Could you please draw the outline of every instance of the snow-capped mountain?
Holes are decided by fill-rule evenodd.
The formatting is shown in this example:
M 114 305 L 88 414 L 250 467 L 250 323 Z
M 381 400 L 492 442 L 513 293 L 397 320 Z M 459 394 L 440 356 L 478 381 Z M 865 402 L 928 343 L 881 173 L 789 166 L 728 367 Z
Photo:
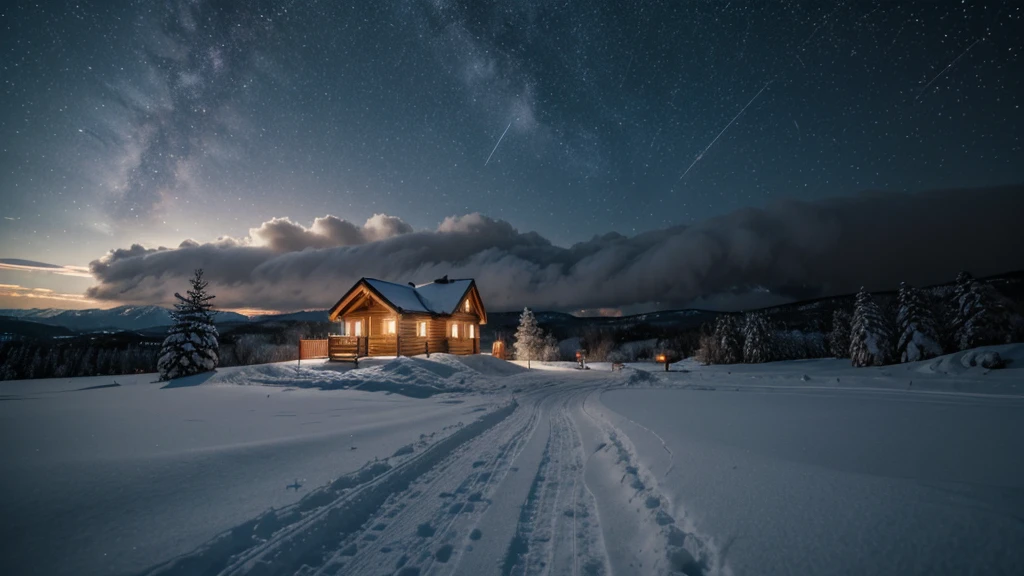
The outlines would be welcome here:
M 64 310 L 52 309 L 12 309 L 0 310 L 0 316 L 7 316 L 54 326 L 61 326 L 76 331 L 87 331 L 108 329 L 117 330 L 138 330 L 171 324 L 170 310 L 159 306 L 121 306 L 109 309 Z M 215 318 L 215 323 L 240 322 L 250 322 L 248 317 L 232 312 L 220 311 Z

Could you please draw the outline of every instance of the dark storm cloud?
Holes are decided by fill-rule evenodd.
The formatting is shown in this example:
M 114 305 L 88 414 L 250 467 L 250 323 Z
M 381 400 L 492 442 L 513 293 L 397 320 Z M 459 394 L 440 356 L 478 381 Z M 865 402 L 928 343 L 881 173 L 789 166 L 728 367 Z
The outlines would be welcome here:
M 170 195 L 193 192 L 205 166 L 224 160 L 231 155 L 231 138 L 241 135 L 244 123 L 235 107 L 239 104 L 239 97 L 258 74 L 264 57 L 259 49 L 275 32 L 270 10 L 258 3 L 186 1 L 161 3 L 162 9 L 140 18 L 141 42 L 140 55 L 146 70 L 131 81 L 110 84 L 110 94 L 116 105 L 115 116 L 105 119 L 112 136 L 108 138 L 91 133 L 107 146 L 110 141 L 117 142 L 121 157 L 115 164 L 119 170 L 107 183 L 114 191 L 114 216 L 121 218 L 137 218 L 151 215 Z
M 867 193 L 852 197 L 814 202 L 783 201 L 763 209 L 745 209 L 692 226 L 679 226 L 628 237 L 613 232 L 567 248 L 555 246 L 535 232 L 520 233 L 508 223 L 477 214 L 448 218 L 433 231 L 405 232 L 372 242 L 350 243 L 328 226 L 294 229 L 273 220 L 254 230 L 287 229 L 291 235 L 204 244 L 186 243 L 176 249 L 148 250 L 138 246 L 112 252 L 90 266 L 99 283 L 88 291 L 89 297 L 127 302 L 167 302 L 171 293 L 185 283 L 194 268 L 204 268 L 222 306 L 289 310 L 327 307 L 362 275 L 403 283 L 428 281 L 445 274 L 476 279 L 492 311 L 529 306 L 545 309 L 602 308 L 656 303 L 663 308 L 726 298 L 740 307 L 744 301 L 733 296 L 749 292 L 754 302 L 778 300 L 850 292 L 863 285 L 871 289 L 893 288 L 900 280 L 920 285 L 949 280 L 962 268 L 983 275 L 1024 268 L 1024 231 L 1017 220 L 1024 211 L 1024 187 L 938 191 L 919 194 Z

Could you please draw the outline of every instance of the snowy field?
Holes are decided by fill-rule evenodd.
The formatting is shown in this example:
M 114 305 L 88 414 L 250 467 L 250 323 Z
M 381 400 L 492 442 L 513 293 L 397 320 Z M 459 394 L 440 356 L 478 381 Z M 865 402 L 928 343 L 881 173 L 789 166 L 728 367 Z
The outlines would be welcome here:
M 0 383 L 0 425 L 5 443 L 0 468 L 0 554 L 5 574 L 690 574 L 1023 574 L 1024 554 L 1024 346 L 994 347 L 1011 363 L 1000 371 L 965 365 L 962 353 L 914 364 L 852 370 L 846 361 L 825 360 L 705 367 L 686 360 L 670 368 L 638 364 L 616 373 L 605 363 L 580 372 L 567 363 L 537 364 L 530 370 L 485 356 L 365 361 L 357 369 L 318 362 L 231 368 L 166 386 L 151 375 Z

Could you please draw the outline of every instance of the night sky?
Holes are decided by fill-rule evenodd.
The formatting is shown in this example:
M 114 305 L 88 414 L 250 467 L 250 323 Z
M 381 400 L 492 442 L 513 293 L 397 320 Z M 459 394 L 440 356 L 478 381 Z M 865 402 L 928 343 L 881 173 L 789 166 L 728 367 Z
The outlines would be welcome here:
M 989 274 L 1024 266 L 1016 250 L 1024 245 L 1016 226 L 979 224 L 1024 207 L 1019 186 L 1024 180 L 1024 6 L 1019 2 L 765 2 L 761 1 L 503 2 L 420 0 L 385 2 L 18 2 L 0 7 L 0 196 L 0 307 L 76 307 L 165 302 L 192 268 L 205 265 L 227 308 L 281 310 L 328 306 L 358 276 L 423 281 L 442 271 L 474 276 L 499 309 L 528 305 L 562 309 L 642 309 L 716 302 L 717 294 L 772 294 L 767 303 L 870 286 L 889 289 L 906 267 L 894 259 L 922 248 L 879 246 L 884 274 L 854 258 L 843 275 L 818 272 L 854 235 L 890 236 L 870 215 L 898 227 L 908 213 L 921 217 L 912 237 L 948 236 L 956 218 L 975 218 L 969 245 L 907 272 L 913 282 L 942 281 L 964 266 Z M 630 282 L 595 294 L 579 295 L 628 271 Z M 970 257 L 997 244 L 1004 250 L 988 261 Z M 841 231 L 822 246 L 830 226 Z

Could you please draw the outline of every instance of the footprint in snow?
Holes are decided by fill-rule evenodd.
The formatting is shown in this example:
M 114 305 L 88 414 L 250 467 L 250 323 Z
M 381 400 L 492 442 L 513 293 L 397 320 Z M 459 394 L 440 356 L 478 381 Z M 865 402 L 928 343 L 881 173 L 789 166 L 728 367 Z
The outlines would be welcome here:
M 446 563 L 450 558 L 454 547 L 450 544 L 446 544 L 440 548 L 435 552 L 435 559 L 442 563 Z

